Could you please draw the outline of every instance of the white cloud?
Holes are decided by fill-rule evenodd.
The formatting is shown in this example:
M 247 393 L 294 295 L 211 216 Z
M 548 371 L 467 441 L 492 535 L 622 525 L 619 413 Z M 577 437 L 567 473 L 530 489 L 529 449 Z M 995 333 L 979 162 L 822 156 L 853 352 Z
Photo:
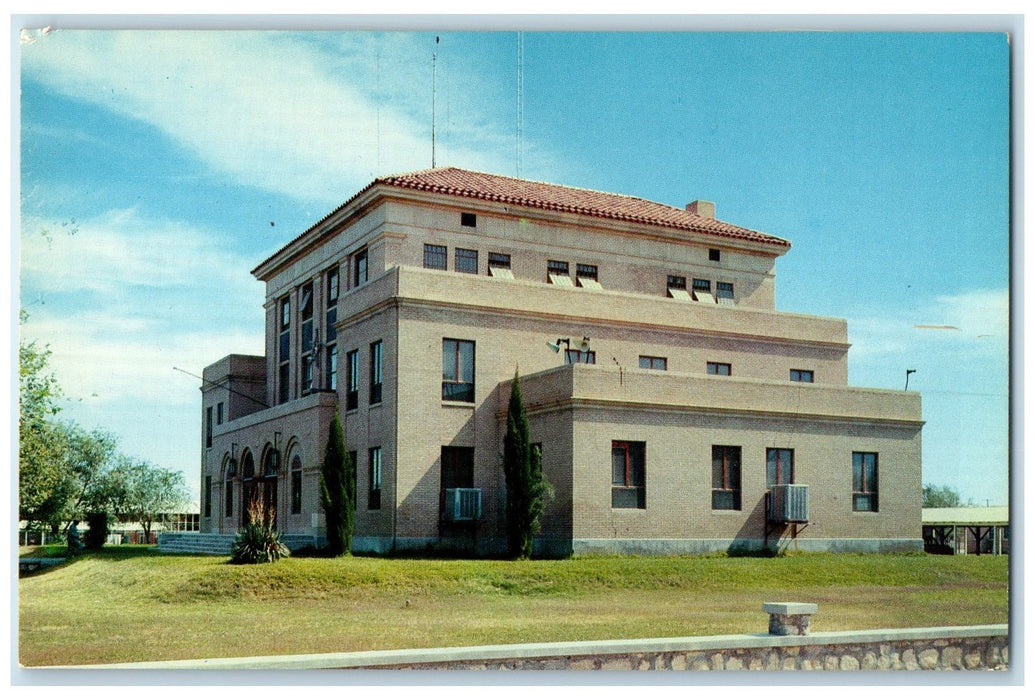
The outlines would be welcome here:
M 346 192 L 375 175 L 430 166 L 430 100 L 425 51 L 406 34 L 380 38 L 362 34 L 343 34 L 335 45 L 273 32 L 116 32 L 60 31 L 22 49 L 23 73 L 57 91 L 152 124 L 175 139 L 215 169 L 232 174 L 243 183 L 309 201 L 338 202 Z M 452 89 L 442 147 L 449 162 L 466 167 L 504 172 L 512 169 L 515 149 L 512 123 L 497 129 L 500 115 L 487 112 L 496 101 L 487 91 L 464 89 L 482 79 L 457 67 L 451 77 Z M 550 158 L 529 146 L 538 158 Z
M 30 219 L 24 222 L 27 233 L 22 239 L 22 304 L 31 314 L 21 330 L 24 336 L 51 345 L 53 369 L 68 396 L 88 402 L 196 401 L 196 392 L 171 368 L 175 365 L 194 373 L 228 353 L 263 354 L 263 285 L 248 275 L 249 261 L 226 251 L 218 236 L 176 222 L 144 220 L 131 211 L 116 211 L 102 217 L 77 223 L 75 233 L 69 236 L 58 222 Z M 183 395 L 169 389 L 177 385 L 189 388 Z M 53 231 L 51 242 L 39 233 L 43 230 Z
M 199 284 L 240 286 L 240 281 L 249 279 L 241 270 L 249 270 L 247 261 L 227 253 L 223 240 L 216 234 L 201 231 L 181 222 L 143 220 L 132 210 L 114 210 L 92 220 L 60 222 L 32 217 L 22 219 L 21 268 L 24 283 L 42 292 L 89 291 L 111 293 L 133 286 L 160 288 L 195 286 Z
M 1001 354 L 1005 365 L 1005 349 L 1009 343 L 1009 290 L 975 290 L 937 297 L 933 301 L 914 311 L 903 310 L 889 316 L 849 319 L 848 324 L 853 359 L 870 359 L 919 352 L 960 351 L 970 354 Z

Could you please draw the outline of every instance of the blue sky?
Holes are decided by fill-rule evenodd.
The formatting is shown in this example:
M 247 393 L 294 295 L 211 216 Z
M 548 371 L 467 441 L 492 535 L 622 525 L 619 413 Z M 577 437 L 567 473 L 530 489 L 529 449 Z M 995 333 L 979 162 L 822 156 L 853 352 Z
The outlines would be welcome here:
M 924 395 L 923 480 L 951 486 L 980 503 L 1007 503 L 1009 298 L 1009 45 L 998 33 L 523 33 L 523 118 L 517 142 L 517 33 L 437 33 L 436 163 L 640 196 L 680 207 L 697 198 L 715 201 L 718 218 L 789 239 L 794 246 L 777 264 L 778 309 L 848 319 L 850 384 L 901 390 L 909 367 L 911 387 Z M 201 435 L 199 382 L 172 368 L 195 372 L 230 352 L 262 354 L 263 287 L 248 274 L 256 264 L 379 175 L 431 166 L 431 62 L 436 33 L 61 31 L 25 36 L 21 47 L 21 305 L 31 314 L 21 333 L 51 344 L 54 368 L 69 397 L 64 414 L 88 426 L 104 426 L 119 435 L 124 452 L 185 472 L 196 495 Z

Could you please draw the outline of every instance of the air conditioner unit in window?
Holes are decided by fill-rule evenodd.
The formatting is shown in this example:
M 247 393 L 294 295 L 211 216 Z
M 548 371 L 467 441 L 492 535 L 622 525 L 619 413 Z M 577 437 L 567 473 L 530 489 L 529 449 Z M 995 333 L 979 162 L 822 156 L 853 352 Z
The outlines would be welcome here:
M 481 517 L 481 490 L 474 488 L 457 488 L 453 489 L 444 489 L 443 520 L 450 522 L 467 522 L 476 520 Z
M 773 486 L 770 493 L 768 518 L 771 522 L 782 523 L 809 523 L 809 485 L 797 484 L 779 484 Z

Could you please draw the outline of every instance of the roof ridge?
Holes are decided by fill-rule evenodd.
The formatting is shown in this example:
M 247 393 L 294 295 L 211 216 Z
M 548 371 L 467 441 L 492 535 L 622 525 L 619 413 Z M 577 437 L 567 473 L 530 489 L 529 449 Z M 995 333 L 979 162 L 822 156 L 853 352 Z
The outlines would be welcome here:
M 610 196 L 639 201 L 668 207 L 678 211 L 685 211 L 678 207 L 646 198 L 628 194 L 540 180 L 512 176 L 452 166 L 439 166 L 437 167 L 378 177 L 375 182 L 380 182 L 400 178 L 407 178 L 434 172 L 452 171 L 503 179 L 518 183 L 528 183 Z

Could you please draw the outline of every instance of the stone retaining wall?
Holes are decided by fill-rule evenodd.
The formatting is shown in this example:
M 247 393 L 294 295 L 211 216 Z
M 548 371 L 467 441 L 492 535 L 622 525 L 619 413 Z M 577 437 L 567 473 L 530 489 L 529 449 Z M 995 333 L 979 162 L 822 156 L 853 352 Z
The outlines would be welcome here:
M 558 670 L 565 671 L 618 670 L 729 671 L 824 670 L 828 671 L 1007 670 L 1009 661 L 1008 625 L 899 629 L 814 633 L 807 636 L 780 636 L 766 634 L 503 645 L 317 654 L 307 655 L 206 659 L 118 664 L 86 668 L 239 670 L 248 669 L 299 670 L 317 669 L 416 670 Z
M 697 671 L 720 670 L 779 671 L 942 670 L 1006 670 L 1008 666 L 1008 639 L 1003 637 L 949 638 L 842 644 L 817 644 L 799 641 L 772 647 L 741 647 L 681 652 L 649 652 L 512 659 L 422 662 L 390 666 L 372 666 L 366 668 L 423 670 L 434 669 L 461 670 L 555 670 L 578 671 L 601 670 L 652 670 Z

